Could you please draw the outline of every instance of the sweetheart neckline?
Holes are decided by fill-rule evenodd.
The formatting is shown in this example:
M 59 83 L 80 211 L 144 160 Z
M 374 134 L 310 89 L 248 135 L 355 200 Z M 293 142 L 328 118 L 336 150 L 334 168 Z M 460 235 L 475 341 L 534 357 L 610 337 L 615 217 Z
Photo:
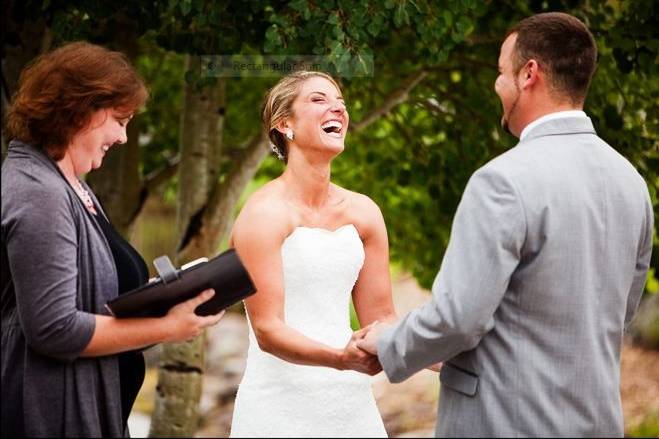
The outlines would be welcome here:
M 356 229 L 356 225 L 355 227 L 353 223 L 349 223 L 342 225 L 333 230 L 321 227 L 298 226 L 296 226 L 294 230 L 291 234 L 297 229 L 301 229 L 316 230 L 329 233 L 335 233 L 344 228 L 352 226 L 352 227 Z
M 317 231 L 322 232 L 326 234 L 333 234 L 338 232 L 351 226 L 359 236 L 356 226 L 352 223 L 348 223 L 338 227 L 336 229 L 332 230 L 325 228 L 319 227 L 297 226 L 294 229 L 284 240 L 285 242 L 290 238 L 300 229 L 304 229 L 312 231 Z

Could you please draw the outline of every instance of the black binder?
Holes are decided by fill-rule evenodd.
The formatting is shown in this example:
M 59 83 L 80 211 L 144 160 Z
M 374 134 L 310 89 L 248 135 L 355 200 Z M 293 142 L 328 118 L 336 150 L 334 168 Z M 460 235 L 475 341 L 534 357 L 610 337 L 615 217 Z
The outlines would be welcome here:
M 254 293 L 255 289 L 247 272 L 234 249 L 230 249 L 214 258 L 182 269 L 176 270 L 167 256 L 162 256 L 154 260 L 154 264 L 159 274 L 156 280 L 124 294 L 106 303 L 106 307 L 111 314 L 116 317 L 157 317 L 164 316 L 170 308 L 179 303 L 194 297 L 207 288 L 215 289 L 215 295 L 208 301 L 200 305 L 195 309 L 195 313 L 202 316 L 215 314 Z

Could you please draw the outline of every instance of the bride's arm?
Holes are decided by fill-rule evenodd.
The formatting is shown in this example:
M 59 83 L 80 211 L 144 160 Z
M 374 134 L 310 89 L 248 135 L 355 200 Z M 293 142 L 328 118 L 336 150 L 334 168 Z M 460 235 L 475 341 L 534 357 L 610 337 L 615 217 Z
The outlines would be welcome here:
M 375 321 L 384 322 L 393 322 L 397 318 L 393 303 L 390 271 L 389 266 L 389 247 L 386 227 L 380 208 L 369 198 L 360 194 L 354 194 L 354 205 L 360 236 L 364 245 L 365 261 L 353 290 L 353 302 L 361 327 L 367 326 Z
M 371 374 L 379 372 L 379 364 L 367 354 L 357 348 L 354 340 L 344 349 L 337 349 L 313 340 L 285 324 L 284 317 L 284 288 L 281 246 L 292 228 L 287 212 L 280 206 L 263 200 L 258 203 L 248 203 L 237 219 L 232 232 L 232 243 L 250 275 L 258 292 L 245 300 L 246 309 L 259 346 L 262 350 L 285 360 L 296 364 L 326 366 L 341 370 L 352 369 Z
M 393 324 L 397 318 L 393 303 L 390 271 L 389 266 L 389 247 L 386 226 L 380 209 L 371 199 L 363 195 L 357 195 L 356 203 L 361 235 L 364 244 L 365 254 L 365 262 L 358 279 L 353 290 L 353 301 L 358 318 L 362 327 L 369 325 L 376 321 Z M 437 363 L 426 368 L 439 373 L 443 363 Z

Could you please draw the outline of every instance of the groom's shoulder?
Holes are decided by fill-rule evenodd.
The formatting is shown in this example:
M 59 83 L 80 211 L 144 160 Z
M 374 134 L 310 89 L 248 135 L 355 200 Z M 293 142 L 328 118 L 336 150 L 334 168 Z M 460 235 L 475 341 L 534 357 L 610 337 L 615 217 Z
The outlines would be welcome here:
M 513 174 L 521 159 L 518 152 L 513 148 L 493 158 L 476 170 L 475 174 L 491 174 L 508 175 Z
M 513 178 L 520 177 L 529 173 L 539 166 L 542 167 L 542 161 L 535 152 L 533 148 L 523 147 L 520 144 L 508 150 L 493 158 L 478 169 L 477 172 L 486 173 L 490 173 Z

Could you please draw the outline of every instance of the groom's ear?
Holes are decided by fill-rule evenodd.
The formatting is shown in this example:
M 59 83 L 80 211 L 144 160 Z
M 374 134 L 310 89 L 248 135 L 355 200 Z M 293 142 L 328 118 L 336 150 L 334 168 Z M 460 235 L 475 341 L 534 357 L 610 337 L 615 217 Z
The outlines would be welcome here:
M 539 63 L 534 59 L 530 59 L 526 64 L 520 71 L 522 88 L 526 88 L 531 87 L 538 81 L 539 77 L 542 74 Z

